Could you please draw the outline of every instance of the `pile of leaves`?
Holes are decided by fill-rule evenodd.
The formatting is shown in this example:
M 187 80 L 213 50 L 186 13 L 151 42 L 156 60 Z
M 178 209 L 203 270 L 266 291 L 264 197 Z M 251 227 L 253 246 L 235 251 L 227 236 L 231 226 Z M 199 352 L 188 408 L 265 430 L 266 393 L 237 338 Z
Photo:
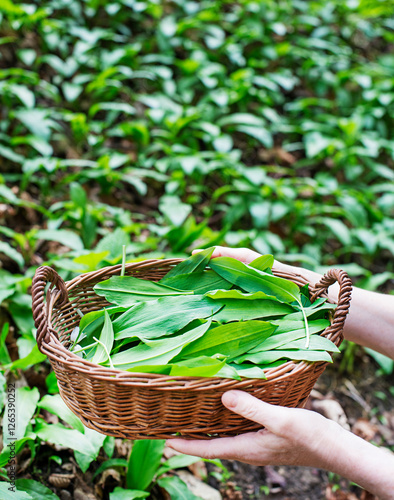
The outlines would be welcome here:
M 336 352 L 337 348 L 329 339 L 315 334 L 324 330 L 330 323 L 324 316 L 336 306 L 319 299 L 311 304 L 308 295 L 308 286 L 301 290 L 292 282 L 273 275 L 271 270 L 274 260 L 272 255 L 261 256 L 248 265 L 228 257 L 211 258 L 213 248 L 195 254 L 176 266 L 157 283 L 129 276 L 115 276 L 95 286 L 95 291 L 115 306 L 88 313 L 82 318 L 77 336 L 72 349 L 93 362 L 130 371 L 186 376 L 216 376 L 230 378 L 267 378 L 263 370 L 284 364 L 287 360 L 332 361 L 327 351 Z

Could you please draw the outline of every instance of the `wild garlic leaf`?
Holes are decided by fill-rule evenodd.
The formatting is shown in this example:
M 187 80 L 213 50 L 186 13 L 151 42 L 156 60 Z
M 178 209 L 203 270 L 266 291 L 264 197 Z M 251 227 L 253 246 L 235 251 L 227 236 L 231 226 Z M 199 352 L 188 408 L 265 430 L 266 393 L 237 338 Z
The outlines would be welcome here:
M 248 354 L 242 357 L 244 362 L 246 360 L 257 364 L 270 363 L 282 359 L 312 361 L 310 362 L 323 361 L 332 363 L 332 357 L 325 351 L 317 351 L 309 349 L 304 349 L 284 350 L 274 349 L 276 350 L 264 351 L 253 354 Z
M 284 329 L 280 322 L 277 321 L 278 327 L 274 334 L 249 351 L 247 353 L 253 353 L 275 349 L 295 340 L 304 339 L 305 331 L 303 326 L 303 322 L 300 321 L 301 327 L 297 329 L 289 330 Z M 310 333 L 315 334 L 322 332 L 330 323 L 326 320 L 319 320 L 314 322 L 309 322 Z M 239 359 L 243 362 L 242 356 Z M 279 328 L 282 333 L 278 333 Z M 311 341 L 314 336 L 312 334 Z M 304 345 L 300 346 L 304 348 Z
M 270 271 L 274 263 L 274 258 L 272 255 L 268 254 L 266 255 L 262 255 L 248 264 L 252 267 L 259 270 L 266 271 L 268 268 Z
M 263 369 L 256 365 L 248 364 L 242 364 L 238 365 L 234 363 L 230 363 L 229 366 L 236 370 L 236 371 L 240 377 L 251 378 L 262 379 L 266 379 L 267 377 Z
M 95 285 L 94 290 L 98 295 L 103 296 L 109 302 L 120 306 L 127 307 L 135 304 L 136 302 L 154 300 L 160 297 L 168 296 L 189 295 L 194 292 L 188 291 L 184 291 L 175 289 L 162 284 L 129 276 L 114 276 L 109 279 Z
M 241 380 L 241 377 L 238 372 L 234 367 L 227 363 L 219 370 L 216 375 L 217 377 Z
M 191 295 L 193 296 L 163 297 L 154 301 L 142 302 L 135 305 L 118 317 L 113 323 L 115 335 L 115 339 L 118 340 L 128 337 L 132 338 L 136 337 L 142 340 L 147 340 L 154 339 L 173 334 L 195 319 L 206 318 L 218 311 L 223 306 L 201 295 Z
M 211 256 L 214 250 L 213 247 L 194 254 L 190 257 L 181 262 L 173 268 L 167 273 L 165 277 L 160 280 L 160 283 L 167 284 L 167 280 L 176 276 L 181 275 L 195 273 L 204 271 L 208 264 Z
M 309 348 L 310 350 L 321 351 L 336 352 L 340 352 L 336 345 L 331 341 L 327 338 L 319 335 L 312 335 L 310 339 L 310 343 Z M 300 349 L 302 350 L 304 346 L 303 339 L 299 339 L 297 340 L 293 340 L 281 346 L 281 350 Z
M 309 318 L 312 317 L 317 320 L 316 316 L 321 316 L 323 319 L 327 314 L 327 312 L 335 309 L 337 305 L 326 302 L 328 303 L 323 303 L 317 308 L 314 303 L 311 306 L 304 308 L 305 315 Z M 296 312 L 290 313 L 283 319 L 286 320 L 303 320 L 303 314 L 300 310 Z
M 217 301 L 219 303 L 223 303 L 224 307 L 217 312 L 213 317 L 214 321 L 224 322 L 237 321 L 243 321 L 261 318 L 265 319 L 270 318 L 287 315 L 292 310 L 294 310 L 291 305 L 273 300 L 262 300 L 258 299 L 253 301 L 234 299 L 227 299 L 229 300 Z
M 167 374 L 165 375 L 188 377 L 210 377 L 214 376 L 222 369 L 226 362 L 206 356 L 201 356 L 201 357 L 189 359 L 178 363 L 170 363 L 163 365 L 140 365 L 129 368 L 128 371 L 133 372 Z
M 256 269 L 248 265 L 234 259 L 227 257 L 218 257 L 210 261 L 210 267 L 221 276 L 236 285 L 248 292 L 253 293 L 261 291 L 269 295 L 273 295 L 279 300 L 289 303 L 300 300 L 300 291 L 297 285 L 290 281 L 277 277 Z
M 233 285 L 212 270 L 206 270 L 208 271 L 194 272 L 190 274 L 182 274 L 168 278 L 165 282 L 167 286 L 171 286 L 180 290 L 191 290 L 196 294 L 204 294 L 207 292 L 218 289 L 230 289 Z
M 212 356 L 219 354 L 228 357 L 228 361 L 250 349 L 273 333 L 276 327 L 269 322 L 252 320 L 250 321 L 243 321 L 230 323 L 208 330 L 204 336 L 184 348 L 176 360 L 199 356 Z
M 105 314 L 104 325 L 101 334 L 99 338 L 100 343 L 98 344 L 91 362 L 98 364 L 102 363 L 108 360 L 114 341 L 114 335 L 112 323 L 109 314 L 105 309 Z
M 215 300 L 240 299 L 244 300 L 253 301 L 257 299 L 268 299 L 273 300 L 280 302 L 275 296 L 267 294 L 261 291 L 256 292 L 252 293 L 245 293 L 240 290 L 234 289 L 233 290 L 213 289 L 213 291 L 206 292 L 205 296 L 209 297 Z
M 118 353 L 112 356 L 112 362 L 115 367 L 126 370 L 133 367 L 141 365 L 160 365 L 165 364 L 172 360 L 176 355 L 180 353 L 183 347 L 201 337 L 207 331 L 211 324 L 211 319 L 188 331 L 183 334 L 174 337 L 151 341 L 149 345 L 142 343 L 137 346 Z

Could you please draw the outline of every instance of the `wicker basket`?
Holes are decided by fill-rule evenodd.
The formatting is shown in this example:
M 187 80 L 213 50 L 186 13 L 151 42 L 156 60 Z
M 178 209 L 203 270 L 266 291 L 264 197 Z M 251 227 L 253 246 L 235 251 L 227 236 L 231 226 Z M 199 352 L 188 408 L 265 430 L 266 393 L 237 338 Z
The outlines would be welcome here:
M 230 389 L 242 389 L 269 403 L 291 407 L 303 407 L 317 379 L 324 370 L 327 363 L 287 362 L 281 366 L 266 370 L 267 380 L 247 379 L 237 380 L 220 378 L 186 377 L 170 377 L 158 374 L 134 373 L 100 366 L 82 359 L 68 350 L 70 343 L 69 336 L 80 320 L 80 314 L 100 309 L 109 303 L 93 291 L 94 284 L 120 273 L 122 266 L 118 265 L 80 275 L 66 284 L 53 268 L 44 266 L 37 269 L 33 282 L 33 314 L 37 330 L 37 341 L 39 349 L 48 356 L 58 381 L 61 396 L 67 405 L 81 420 L 85 425 L 103 434 L 130 439 L 157 438 L 169 438 L 178 433 L 187 438 L 208 438 L 234 435 L 258 429 L 260 425 L 229 411 L 221 404 L 221 394 Z M 313 300 L 318 296 L 325 295 L 328 287 L 338 280 L 340 288 L 337 307 L 330 324 L 322 334 L 339 346 L 343 338 L 342 334 L 344 322 L 349 308 L 351 283 L 345 272 L 331 269 L 319 283 L 312 288 Z M 148 260 L 126 265 L 126 275 L 157 281 L 182 259 L 166 259 L 162 260 Z M 308 282 L 299 275 L 273 271 L 276 275 L 291 280 L 301 287 Z M 44 301 L 45 288 L 49 282 L 49 287 Z

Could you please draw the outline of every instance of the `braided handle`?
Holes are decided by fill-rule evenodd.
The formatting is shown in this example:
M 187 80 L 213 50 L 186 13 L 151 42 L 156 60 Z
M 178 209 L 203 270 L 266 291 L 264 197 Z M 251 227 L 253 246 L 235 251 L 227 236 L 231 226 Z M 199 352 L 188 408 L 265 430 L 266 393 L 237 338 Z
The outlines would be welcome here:
M 338 346 L 339 346 L 343 339 L 343 327 L 350 305 L 352 286 L 351 280 L 350 279 L 345 271 L 336 269 L 331 269 L 326 273 L 318 283 L 311 287 L 311 300 L 313 301 L 322 294 L 326 293 L 329 287 L 337 281 L 339 285 L 338 303 L 332 324 L 327 328 L 326 333 L 329 339 Z
M 48 335 L 47 312 L 46 304 L 44 301 L 44 294 L 47 283 L 52 283 L 47 293 L 47 298 L 49 293 L 53 294 L 57 293 L 56 302 L 60 300 L 59 306 L 62 306 L 68 302 L 68 295 L 65 283 L 63 280 L 55 270 L 48 266 L 42 266 L 37 269 L 32 282 L 32 294 L 33 316 L 37 333 L 36 340 L 40 351 L 42 340 Z

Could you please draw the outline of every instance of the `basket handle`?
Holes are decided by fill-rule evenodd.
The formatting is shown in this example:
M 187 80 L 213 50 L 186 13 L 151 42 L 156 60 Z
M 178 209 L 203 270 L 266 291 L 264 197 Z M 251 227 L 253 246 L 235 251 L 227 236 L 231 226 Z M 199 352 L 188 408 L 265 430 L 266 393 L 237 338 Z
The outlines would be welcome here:
M 311 300 L 314 301 L 319 296 L 325 293 L 332 284 L 338 282 L 339 286 L 338 303 L 331 326 L 327 328 L 328 337 L 338 346 L 343 341 L 343 327 L 350 305 L 352 286 L 351 280 L 350 279 L 345 271 L 336 269 L 330 269 L 322 278 L 320 281 L 311 287 Z
M 32 283 L 32 302 L 33 316 L 37 333 L 36 340 L 40 351 L 43 339 L 47 336 L 48 331 L 47 318 L 47 309 L 46 304 L 44 301 L 44 293 L 47 283 L 52 283 L 47 293 L 47 298 L 49 293 L 57 293 L 58 295 L 55 300 L 56 302 L 60 300 L 59 306 L 65 305 L 68 301 L 68 292 L 64 281 L 54 269 L 48 266 L 41 266 L 36 271 Z

